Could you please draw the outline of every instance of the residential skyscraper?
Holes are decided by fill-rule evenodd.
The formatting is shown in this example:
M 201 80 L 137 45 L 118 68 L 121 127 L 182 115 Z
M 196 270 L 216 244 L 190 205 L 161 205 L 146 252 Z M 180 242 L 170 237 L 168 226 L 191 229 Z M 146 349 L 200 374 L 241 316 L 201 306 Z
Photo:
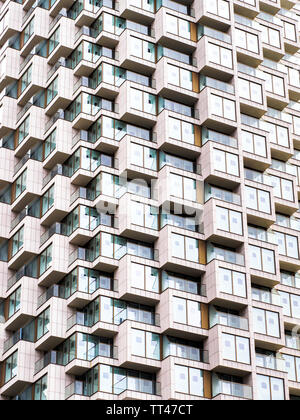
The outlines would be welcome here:
M 300 209 L 300 42 L 299 38 L 300 2 L 289 0 L 5 0 L 0 8 L 0 400 L 95 400 L 195 400 L 248 399 L 281 400 L 300 399 Z

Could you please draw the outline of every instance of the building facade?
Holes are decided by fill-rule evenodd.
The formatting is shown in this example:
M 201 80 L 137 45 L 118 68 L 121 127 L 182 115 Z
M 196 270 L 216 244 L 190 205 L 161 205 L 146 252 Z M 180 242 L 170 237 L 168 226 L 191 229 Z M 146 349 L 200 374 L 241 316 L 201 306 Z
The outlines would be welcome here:
M 299 34 L 300 4 L 297 0 L 39 0 L 5 0 L 0 8 L 0 400 L 136 399 L 141 400 L 300 399 L 300 260 L 299 256 L 300 224 L 300 47 Z

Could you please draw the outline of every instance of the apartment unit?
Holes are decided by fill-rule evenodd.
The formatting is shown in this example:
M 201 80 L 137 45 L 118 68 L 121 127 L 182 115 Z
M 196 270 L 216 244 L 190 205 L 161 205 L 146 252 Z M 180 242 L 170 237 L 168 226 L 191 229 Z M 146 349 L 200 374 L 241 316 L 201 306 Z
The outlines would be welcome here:
M 300 400 L 300 247 L 300 45 L 299 36 L 300 4 L 297 0 L 39 0 L 5 0 L 0 8 L 0 399 L 5 400 L 252 400 Z

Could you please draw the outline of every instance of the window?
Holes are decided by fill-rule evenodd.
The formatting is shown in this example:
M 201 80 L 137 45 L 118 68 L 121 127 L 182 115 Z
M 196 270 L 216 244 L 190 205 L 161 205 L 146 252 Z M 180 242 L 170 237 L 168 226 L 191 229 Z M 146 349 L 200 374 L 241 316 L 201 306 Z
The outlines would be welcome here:
M 1 370 L 3 373 L 3 380 L 4 384 L 5 384 L 17 375 L 17 370 L 18 370 L 17 366 L 18 358 L 18 351 L 16 351 L 9 357 L 3 362 Z
M 31 82 L 32 80 L 32 65 L 30 65 L 30 66 L 24 74 L 23 74 L 18 83 L 18 96 L 20 96 L 25 90 Z
M 155 115 L 157 114 L 156 97 L 155 95 L 149 94 L 147 92 L 131 88 L 130 91 L 130 105 L 133 109 L 150 114 Z
M 239 160 L 238 156 L 218 149 L 213 149 L 213 153 L 214 169 L 221 172 L 227 173 L 230 175 L 239 176 L 240 171 L 239 170 Z
M 262 33 L 262 41 L 270 46 L 278 48 L 281 48 L 280 35 L 280 31 L 278 30 L 273 29 L 263 25 L 260 25 L 260 29 Z
M 275 266 L 275 260 L 274 251 L 272 250 L 267 249 L 258 247 L 257 246 L 249 245 L 250 263 L 250 268 L 257 270 L 260 270 L 269 273 L 274 274 L 276 273 Z
M 243 150 L 252 154 L 254 154 L 259 155 L 257 156 L 267 157 L 266 137 L 262 136 L 243 130 L 242 129 L 241 136 L 243 144 Z
M 276 237 L 279 248 L 279 254 L 282 255 L 292 258 L 296 258 L 297 259 L 299 258 L 299 254 L 298 239 L 296 236 L 292 236 L 287 234 L 284 234 L 280 232 L 274 231 L 274 233 Z
M 131 201 L 130 205 L 131 223 L 134 225 L 141 226 L 149 229 L 158 230 L 158 209 L 153 207 L 153 206 L 138 202 L 134 201 Z
M 47 400 L 47 381 L 48 377 L 49 376 L 45 375 L 34 384 L 33 387 L 34 391 L 33 392 L 33 399 L 36 400 Z
M 52 245 L 51 245 L 47 247 L 45 251 L 42 252 L 40 256 L 39 267 L 39 274 L 40 276 L 44 274 L 48 269 L 50 266 L 52 262 Z
M 262 310 L 263 309 L 253 308 L 253 315 L 254 331 L 257 333 L 279 338 L 280 338 L 279 316 L 278 313 Z
M 246 274 L 238 272 L 220 267 L 218 269 L 218 282 L 221 292 L 237 296 L 247 298 L 246 285 Z
M 157 154 L 156 150 L 151 148 L 140 145 L 135 143 L 131 143 L 130 145 L 131 151 L 131 164 L 144 168 L 152 170 L 157 171 Z
M 270 142 L 278 145 L 284 147 L 289 148 L 290 146 L 289 133 L 289 129 L 286 127 L 275 124 L 268 122 L 264 122 L 265 128 L 270 133 L 269 136 Z
M 12 201 L 14 201 L 25 191 L 26 187 L 27 173 L 27 168 L 17 179 L 14 183 L 13 185 L 12 192 Z
M 227 334 L 223 333 L 222 338 L 223 360 L 233 361 L 246 364 L 250 364 L 250 342 L 248 338 L 241 337 Z
M 19 251 L 23 246 L 24 242 L 24 227 L 22 227 L 10 240 L 11 251 L 10 254 L 10 258 L 13 258 Z
M 49 39 L 48 44 L 48 55 L 50 55 L 57 46 L 58 46 L 60 38 L 60 28 L 59 26 L 51 36 Z
M 216 206 L 216 210 L 217 228 L 223 231 L 226 231 L 232 233 L 232 234 L 243 235 L 242 214 L 238 212 L 221 207 Z
M 262 104 L 263 102 L 262 90 L 262 86 L 259 84 L 243 79 L 239 78 L 238 80 L 239 86 L 239 93 L 240 97 L 257 103 Z
M 286 316 L 295 318 L 300 319 L 300 296 L 298 295 L 291 294 L 284 292 L 280 291 L 281 301 L 281 302 L 283 309 L 283 314 Z
M 232 52 L 231 50 L 209 42 L 208 45 L 208 58 L 210 62 L 224 66 L 224 67 L 232 69 L 233 67 L 233 63 Z
M 247 186 L 245 188 L 246 198 L 246 202 L 247 208 L 263 212 L 264 213 L 271 214 L 270 193 L 268 192 Z
M 237 47 L 239 47 L 254 53 L 259 53 L 259 45 L 258 36 L 256 35 L 236 28 L 235 30 L 236 34 L 236 43 Z
M 30 122 L 30 115 L 28 115 L 28 116 L 20 125 L 17 129 L 16 131 L 15 140 L 15 148 L 19 146 L 28 135 L 29 134 Z
M 50 323 L 50 308 L 48 308 L 40 314 L 37 318 L 36 323 L 36 340 L 38 340 L 45 335 L 49 331 L 48 327 Z
M 234 121 L 236 121 L 236 106 L 235 101 L 230 100 L 223 97 L 218 96 L 214 94 L 211 94 L 211 108 L 214 115 L 227 119 Z
M 276 176 L 271 175 L 269 176 L 271 185 L 274 189 L 274 196 L 285 200 L 293 202 L 294 200 L 294 186 L 292 181 L 286 179 L 280 178 Z
M 148 266 L 140 264 L 135 263 L 131 262 L 131 286 L 138 289 L 145 290 L 152 292 L 159 293 L 159 274 L 158 269 Z
M 8 297 L 8 319 L 14 315 L 20 308 L 21 304 L 21 288 L 20 286 L 17 290 Z
M 58 77 L 56 77 L 53 81 L 46 89 L 46 106 L 48 106 L 51 101 L 57 96 L 58 92 Z
M 197 396 L 204 396 L 204 386 L 203 371 L 201 370 L 185 366 L 175 365 L 175 391 L 179 393 L 192 395 Z
M 185 143 L 194 145 L 195 143 L 195 128 L 193 124 L 171 117 L 169 117 L 168 120 L 169 134 L 169 138 L 180 141 L 185 142 Z
M 193 24 L 188 21 L 181 19 L 167 13 L 166 18 L 166 28 L 168 33 L 185 38 L 186 39 L 192 40 L 192 28 Z M 193 40 L 196 41 L 196 39 Z
M 172 256 L 184 260 L 199 263 L 199 240 L 185 236 L 180 235 L 173 233 L 171 237 L 172 249 Z
M 44 160 L 55 150 L 56 146 L 56 127 L 47 137 L 43 145 L 43 160 Z
M 146 41 L 135 37 L 131 35 L 129 43 L 131 56 L 132 55 L 141 59 L 155 63 L 155 44 Z
M 53 205 L 54 203 L 54 184 L 41 198 L 41 216 L 44 216 Z
M 167 70 L 168 78 L 168 83 L 175 86 L 189 90 L 193 91 L 193 74 L 192 72 L 182 68 L 172 65 L 168 64 L 168 72 Z
M 131 341 L 132 355 L 137 356 L 144 357 L 157 360 L 160 360 L 161 357 L 160 352 L 160 338 L 159 334 L 144 331 L 131 328 Z
M 197 187 L 196 180 L 171 173 L 170 176 L 170 190 L 171 196 L 195 202 L 197 201 Z
M 282 379 L 271 377 L 261 375 L 257 375 L 257 383 L 258 399 L 261 400 L 284 400 L 285 398 L 284 387 L 284 382 Z
M 34 31 L 34 17 L 26 26 L 22 32 L 21 35 L 21 48 L 24 46 L 32 35 Z
M 286 371 L 288 372 L 288 380 L 296 382 L 300 382 L 300 358 L 298 357 L 293 356 L 285 354 L 283 356 L 285 360 Z
M 173 296 L 173 316 L 174 322 L 200 328 L 202 327 L 201 318 L 201 305 L 199 302 L 187 300 Z

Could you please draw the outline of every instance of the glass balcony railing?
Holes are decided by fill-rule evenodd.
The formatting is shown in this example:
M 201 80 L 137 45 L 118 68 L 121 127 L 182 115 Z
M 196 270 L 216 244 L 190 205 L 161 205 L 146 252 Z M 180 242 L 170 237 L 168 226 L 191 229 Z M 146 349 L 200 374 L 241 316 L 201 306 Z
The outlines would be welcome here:
M 115 395 L 119 395 L 128 390 L 142 393 L 147 394 L 161 396 L 161 387 L 160 383 L 146 379 L 130 377 L 124 377 L 113 385 L 112 389 L 109 390 L 109 392 Z M 76 380 L 66 387 L 65 394 L 65 399 L 67 399 L 74 395 L 78 395 L 83 396 L 90 397 L 93 393 L 98 391 L 88 391 L 88 390 L 83 381 Z
M 127 307 L 120 311 L 115 316 L 111 316 L 111 314 L 107 312 L 107 316 L 104 321 L 100 319 L 92 319 L 84 312 L 77 312 L 70 317 L 67 321 L 67 330 L 71 329 L 73 326 L 77 325 L 90 327 L 94 325 L 98 322 L 105 322 L 111 324 L 116 325 L 120 325 L 127 320 L 138 322 L 150 325 L 160 326 L 160 318 L 159 314 L 150 313 L 149 311 L 139 310 L 134 310 L 134 311 Z
M 234 138 L 229 136 L 222 133 L 216 132 L 205 127 L 203 127 L 202 130 L 202 142 L 203 146 L 206 142 L 211 141 L 213 141 L 217 143 L 223 144 L 223 145 L 235 148 L 239 147 L 238 146 L 238 144 L 237 139 Z
M 217 397 L 216 396 L 221 394 L 234 397 L 252 400 L 252 395 L 253 395 L 251 386 L 239 383 L 226 381 L 222 379 L 221 379 L 214 375 L 213 378 L 212 385 L 213 393 L 213 397 Z
M 273 355 L 269 355 L 261 353 L 256 352 L 256 365 L 263 368 L 275 370 L 282 372 L 286 371 L 285 361 L 284 357 L 280 354 L 279 353 L 275 356 Z
M 215 246 L 212 244 L 208 243 L 207 248 L 207 263 L 208 263 L 215 259 L 242 266 L 246 265 L 245 264 L 245 259 L 243 255 L 236 252 Z
M 282 306 L 281 301 L 281 297 L 278 291 L 274 289 L 272 291 L 261 289 L 257 289 L 259 288 L 252 287 L 252 298 L 253 300 L 265 303 L 272 304 L 278 306 Z
M 291 217 L 279 214 L 276 214 L 276 225 L 284 227 L 298 231 L 300 231 L 300 219 L 298 219 L 292 216 Z
M 207 184 L 205 186 L 205 202 L 206 202 L 212 198 L 215 198 L 232 204 L 241 205 L 241 199 L 240 195 L 230 192 L 232 191 L 227 191 Z
M 200 91 L 207 87 L 219 90 L 226 93 L 233 94 L 234 94 L 235 91 L 234 86 L 228 83 L 205 76 L 201 75 L 200 80 Z
M 248 331 L 249 329 L 249 324 L 247 319 L 237 315 L 234 315 L 223 312 L 218 312 L 213 309 L 212 309 L 210 313 L 210 328 L 214 327 L 216 325 L 221 325 L 238 329 Z
M 230 35 L 225 33 L 211 28 L 206 26 L 198 25 L 198 40 L 204 36 L 207 36 L 217 40 L 222 41 L 226 43 L 231 44 L 231 37 Z
M 261 241 L 266 242 L 277 245 L 278 243 L 276 235 L 271 229 L 267 230 L 263 229 L 264 228 L 259 228 L 252 226 L 248 226 L 248 234 L 249 238 L 254 239 Z

